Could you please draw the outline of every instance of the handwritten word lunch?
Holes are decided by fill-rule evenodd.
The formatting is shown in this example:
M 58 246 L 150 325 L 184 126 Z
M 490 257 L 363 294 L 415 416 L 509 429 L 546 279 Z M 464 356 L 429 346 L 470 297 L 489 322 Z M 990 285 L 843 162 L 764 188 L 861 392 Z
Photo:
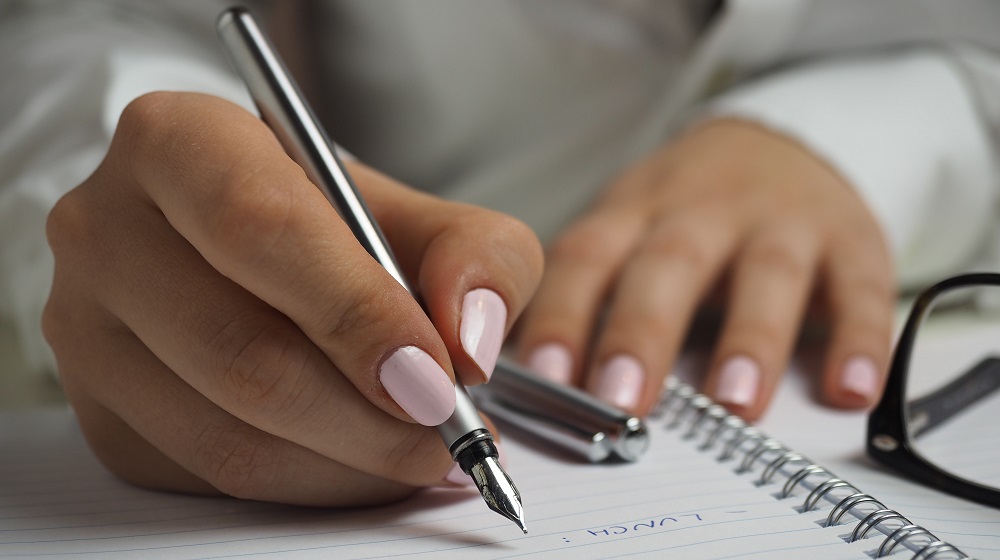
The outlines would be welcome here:
M 702 513 L 685 513 L 683 514 L 670 514 L 626 522 L 604 527 L 586 529 L 582 531 L 591 538 L 605 539 L 605 538 L 665 528 L 671 528 L 699 523 L 706 520 Z M 726 514 L 735 514 L 746 513 L 745 511 L 727 511 Z M 564 537 L 565 542 L 570 541 Z

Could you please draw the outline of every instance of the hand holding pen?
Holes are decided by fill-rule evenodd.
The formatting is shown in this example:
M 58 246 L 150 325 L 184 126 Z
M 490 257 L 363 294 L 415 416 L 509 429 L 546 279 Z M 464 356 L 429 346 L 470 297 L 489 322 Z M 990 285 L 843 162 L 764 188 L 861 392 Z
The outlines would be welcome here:
M 310 180 L 322 191 L 359 242 L 374 260 L 416 300 L 420 297 L 403 272 L 380 228 L 326 134 L 265 35 L 249 12 L 242 8 L 232 8 L 221 15 L 218 21 L 218 32 L 231 60 L 246 84 L 264 120 L 294 161 L 300 165 Z M 382 385 L 399 404 L 410 403 L 413 408 L 407 411 L 419 422 L 436 427 L 458 468 L 471 477 L 489 508 L 515 522 L 526 533 L 524 512 L 519 491 L 501 465 L 493 435 L 460 381 L 449 382 L 433 359 L 418 347 L 399 348 L 383 364 L 379 374 Z M 463 299 L 463 323 L 460 335 L 465 352 L 476 361 L 481 373 L 488 378 L 495 366 L 505 328 L 498 324 L 506 320 L 506 308 L 500 295 L 487 288 L 478 288 Z M 426 413 L 448 411 L 446 416 Z
M 350 506 L 392 502 L 422 487 L 469 481 L 469 476 L 449 477 L 455 463 L 433 425 L 449 417 L 454 401 L 435 397 L 434 386 L 453 386 L 456 375 L 470 385 L 481 380 L 491 358 L 484 345 L 505 333 L 530 297 L 541 271 L 541 251 L 532 234 L 518 222 L 497 213 L 447 202 L 411 190 L 359 164 L 347 164 L 397 255 L 401 269 L 420 290 L 426 310 L 364 250 L 330 204 L 257 116 L 221 99 L 199 94 L 161 93 L 141 97 L 125 110 L 108 155 L 96 173 L 62 200 L 52 213 L 49 230 L 57 271 L 44 325 L 59 362 L 64 388 L 97 455 L 116 475 L 144 487 L 311 505 Z M 503 318 L 491 307 L 488 292 L 496 295 L 506 312 Z

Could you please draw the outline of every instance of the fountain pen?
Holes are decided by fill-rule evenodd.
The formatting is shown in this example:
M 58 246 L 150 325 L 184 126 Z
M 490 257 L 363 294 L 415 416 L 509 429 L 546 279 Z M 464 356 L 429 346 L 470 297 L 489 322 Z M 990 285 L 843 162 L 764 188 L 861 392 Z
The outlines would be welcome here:
M 223 12 L 217 21 L 217 31 L 228 55 L 250 92 L 264 122 L 271 128 L 290 157 L 303 168 L 310 180 L 321 189 L 367 251 L 412 295 L 417 295 L 403 275 L 385 239 L 326 134 L 265 35 L 247 9 L 235 6 Z M 512 481 L 499 464 L 497 448 L 475 405 L 461 383 L 456 381 L 456 407 L 454 413 L 437 428 L 452 457 L 474 481 L 489 508 L 514 522 L 526 533 L 524 516 L 520 495 Z

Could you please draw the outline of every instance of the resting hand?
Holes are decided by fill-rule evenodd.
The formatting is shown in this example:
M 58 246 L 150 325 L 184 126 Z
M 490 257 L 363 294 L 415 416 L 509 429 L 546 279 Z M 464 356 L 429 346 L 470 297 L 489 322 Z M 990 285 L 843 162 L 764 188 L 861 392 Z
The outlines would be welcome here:
M 608 401 L 640 413 L 651 410 L 697 308 L 719 280 L 725 279 L 726 314 L 704 391 L 746 418 L 754 419 L 764 411 L 791 352 L 811 296 L 816 291 L 828 309 L 832 328 L 821 388 L 827 402 L 840 407 L 863 407 L 879 396 L 890 348 L 895 287 L 890 260 L 880 229 L 862 201 L 845 181 L 795 141 L 751 124 L 733 120 L 717 120 L 695 129 L 643 160 L 616 180 L 588 213 L 577 220 L 551 246 L 542 284 L 524 319 L 519 353 L 529 366 L 556 380 L 580 384 Z
M 490 373 L 503 336 L 532 293 L 541 271 L 541 250 L 526 226 L 496 213 L 445 202 L 408 189 L 358 164 L 351 170 L 406 272 L 423 297 L 427 312 L 366 253 L 326 199 L 285 154 L 271 132 L 256 117 L 223 100 L 198 94 L 160 93 L 142 97 L 126 108 L 106 159 L 92 176 L 62 199 L 51 213 L 47 230 L 56 261 L 54 284 L 44 315 L 44 330 L 56 355 L 64 388 L 92 448 L 107 466 L 124 479 L 151 488 L 200 493 L 223 493 L 254 499 L 316 505 L 358 505 L 394 500 L 422 486 L 441 484 L 454 465 L 433 427 L 453 412 L 455 373 L 471 385 Z

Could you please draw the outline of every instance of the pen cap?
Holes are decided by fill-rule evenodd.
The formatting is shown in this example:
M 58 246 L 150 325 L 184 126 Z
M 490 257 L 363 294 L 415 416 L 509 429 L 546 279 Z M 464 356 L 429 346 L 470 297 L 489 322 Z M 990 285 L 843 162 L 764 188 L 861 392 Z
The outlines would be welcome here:
M 595 463 L 613 455 L 626 461 L 635 461 L 645 453 L 649 444 L 648 432 L 641 419 L 604 402 L 577 388 L 554 383 L 505 358 L 501 358 L 498 362 L 490 383 L 481 387 L 476 387 L 474 395 L 484 411 L 505 420 L 550 442 L 580 454 Z

